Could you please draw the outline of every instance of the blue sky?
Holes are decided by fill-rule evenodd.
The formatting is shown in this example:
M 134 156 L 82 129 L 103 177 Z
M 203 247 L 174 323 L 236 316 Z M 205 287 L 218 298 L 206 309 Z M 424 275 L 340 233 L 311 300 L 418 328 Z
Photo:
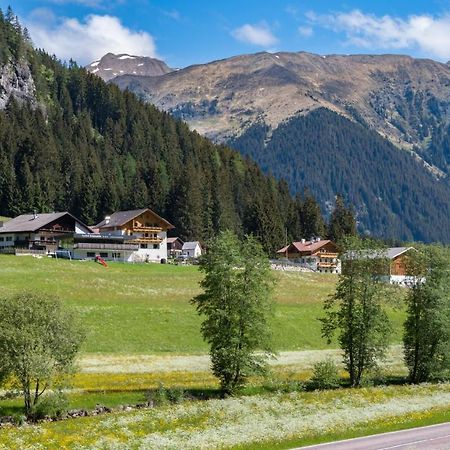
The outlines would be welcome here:
M 450 60 L 450 0 L 407 1 L 379 0 L 368 1 L 308 0 L 291 1 L 275 0 L 229 0 L 223 1 L 203 0 L 22 0 L 18 2 L 0 0 L 0 5 L 4 10 L 9 3 L 29 29 L 35 45 L 41 47 L 63 59 L 72 57 L 83 65 L 101 57 L 106 52 L 138 54 L 159 57 L 173 67 L 184 67 L 191 64 L 202 63 L 239 54 L 263 51 L 306 51 L 323 54 L 338 53 L 400 53 L 446 61 Z

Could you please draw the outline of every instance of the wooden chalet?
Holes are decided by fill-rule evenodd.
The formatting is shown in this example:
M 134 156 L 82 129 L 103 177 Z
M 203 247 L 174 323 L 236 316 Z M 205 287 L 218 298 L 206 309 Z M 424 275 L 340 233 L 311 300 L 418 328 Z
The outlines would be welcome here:
M 34 250 L 50 252 L 57 250 L 63 240 L 72 239 L 74 233 L 84 235 L 93 232 L 87 225 L 68 212 L 58 212 L 56 213 L 37 213 L 26 215 L 21 215 L 14 218 L 3 224 L 0 228 L 0 250 L 4 251 L 9 248 L 28 250 Z
M 115 212 L 93 227 L 98 232 L 90 235 L 75 236 L 74 254 L 76 258 L 84 259 L 99 256 L 105 259 L 132 262 L 159 261 L 167 260 L 167 231 L 174 228 L 169 222 L 148 208 Z
M 335 243 L 330 240 L 322 240 L 319 238 L 308 241 L 304 239 L 297 242 L 293 242 L 290 244 L 277 251 L 277 256 L 280 258 L 284 258 L 300 266 L 322 273 L 340 273 L 340 262 L 338 258 L 338 249 Z

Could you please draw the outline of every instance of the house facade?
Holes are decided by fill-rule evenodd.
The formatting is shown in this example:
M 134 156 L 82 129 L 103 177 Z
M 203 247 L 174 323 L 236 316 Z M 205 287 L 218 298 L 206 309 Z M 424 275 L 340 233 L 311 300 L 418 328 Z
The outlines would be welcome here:
M 167 244 L 168 256 L 174 258 L 175 258 L 181 255 L 184 242 L 178 237 L 170 237 L 168 238 L 167 239 Z
M 148 208 L 135 210 L 115 212 L 93 227 L 96 232 L 89 235 L 74 235 L 74 259 L 93 259 L 97 256 L 109 261 L 138 262 L 157 262 L 166 261 L 168 256 L 167 247 L 167 231 L 175 227 L 167 221 Z
M 182 251 L 181 255 L 188 258 L 197 258 L 201 256 L 202 252 L 202 247 L 199 241 L 192 241 L 190 242 L 185 242 L 182 247 Z
M 318 238 L 308 241 L 304 239 L 297 242 L 293 242 L 277 251 L 277 255 L 280 260 L 284 259 L 298 266 L 320 273 L 341 273 L 341 264 L 338 258 L 338 249 L 335 243 L 329 240 L 322 240 Z
M 26 215 L 21 215 L 14 218 L 3 224 L 0 228 L 0 251 L 10 248 L 26 250 L 49 252 L 55 252 L 60 246 L 63 241 L 72 239 L 74 234 L 87 235 L 93 231 L 81 221 L 68 212 L 58 212 L 56 213 L 37 213 Z
M 372 259 L 378 261 L 377 269 L 377 274 L 380 279 L 391 284 L 408 285 L 413 282 L 415 282 L 415 277 L 407 274 L 407 260 L 411 252 L 417 250 L 412 247 L 394 247 L 391 248 L 376 250 L 350 251 L 343 255 L 343 266 L 345 271 L 346 266 L 354 260 L 365 259 Z

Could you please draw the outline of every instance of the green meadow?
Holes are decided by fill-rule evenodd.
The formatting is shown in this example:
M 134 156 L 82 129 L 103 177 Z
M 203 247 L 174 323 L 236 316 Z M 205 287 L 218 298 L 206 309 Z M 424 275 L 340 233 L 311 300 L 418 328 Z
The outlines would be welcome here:
M 254 378 L 237 399 L 218 400 L 218 383 L 209 370 L 208 349 L 200 335 L 200 319 L 190 301 L 198 293 L 202 274 L 196 266 L 112 263 L 106 268 L 94 262 L 0 255 L 0 296 L 26 290 L 58 296 L 81 316 L 88 335 L 77 363 L 78 368 L 67 390 L 69 408 L 92 410 L 99 404 L 116 409 L 114 413 L 103 416 L 72 419 L 23 427 L 7 426 L 0 429 L 0 448 L 199 448 L 216 448 L 220 441 L 223 448 L 280 448 L 359 435 L 376 430 L 388 430 L 444 420 L 450 391 L 447 385 L 431 387 L 416 391 L 406 387 L 355 391 L 347 389 L 320 393 L 289 392 L 290 387 L 309 379 L 313 363 L 329 356 L 339 363 L 340 357 L 334 342 L 329 347 L 321 337 L 320 322 L 323 300 L 334 291 L 337 279 L 336 275 L 293 272 L 275 272 L 273 339 L 278 358 L 271 362 L 271 375 L 268 379 Z M 169 388 L 182 388 L 192 396 L 212 395 L 211 401 L 186 401 L 181 404 L 121 412 L 120 406 L 145 402 L 147 391 L 157 389 L 162 384 Z M 389 303 L 388 310 L 393 326 L 392 347 L 384 366 L 384 373 L 396 380 L 405 374 L 400 343 L 404 310 Z M 21 396 L 0 396 L 0 415 L 20 416 L 23 409 Z M 345 405 L 346 412 L 341 416 L 334 414 L 335 405 Z M 379 408 L 393 410 L 389 418 L 379 415 Z M 362 410 L 368 416 L 363 424 L 358 418 Z M 320 424 L 316 430 L 306 424 Z M 277 435 L 267 430 L 279 430 Z
M 207 348 L 200 335 L 200 319 L 189 300 L 200 292 L 199 284 L 202 275 L 196 266 L 183 266 L 152 264 L 133 264 L 112 263 L 106 268 L 91 261 L 74 261 L 0 255 L 0 284 L 3 294 L 10 294 L 22 290 L 36 291 L 59 296 L 66 303 L 78 311 L 87 331 L 87 339 L 83 348 L 84 353 L 125 354 L 157 354 L 161 353 L 194 354 L 207 352 Z M 293 351 L 315 349 L 324 349 L 328 347 L 321 335 L 319 318 L 322 314 L 322 301 L 332 293 L 337 279 L 336 275 L 293 272 L 275 272 L 277 282 L 274 292 L 275 307 L 272 325 L 275 351 Z M 389 308 L 394 327 L 393 343 L 400 343 L 402 312 Z

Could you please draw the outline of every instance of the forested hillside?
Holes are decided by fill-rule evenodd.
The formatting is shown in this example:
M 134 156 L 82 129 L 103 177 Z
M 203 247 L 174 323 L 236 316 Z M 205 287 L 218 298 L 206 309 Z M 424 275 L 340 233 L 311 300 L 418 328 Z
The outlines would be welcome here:
M 254 125 L 240 137 L 230 142 L 233 147 L 254 158 L 261 166 L 264 171 L 287 180 L 292 191 L 300 191 L 307 186 L 323 206 L 333 200 L 336 193 L 344 193 L 347 200 L 355 206 L 360 229 L 369 231 L 377 236 L 394 237 L 405 240 L 438 241 L 450 242 L 450 184 L 447 177 L 439 180 L 408 152 L 395 147 L 377 133 L 322 107 L 305 116 L 294 118 L 276 128 L 267 140 L 268 127 L 262 123 Z M 430 150 L 443 157 L 449 146 L 447 133 L 442 133 L 441 142 Z
M 0 215 L 12 216 L 32 211 L 69 210 L 91 225 L 115 210 L 149 206 L 173 223 L 181 238 L 205 240 L 220 229 L 231 229 L 241 233 L 252 232 L 259 236 L 268 251 L 285 244 L 287 238 L 300 238 L 304 202 L 311 202 L 311 198 L 293 201 L 286 184 L 264 175 L 256 165 L 229 148 L 215 145 L 195 132 L 191 132 L 184 123 L 138 100 L 134 94 L 123 92 L 73 63 L 66 67 L 53 57 L 33 49 L 26 32 L 9 11 L 7 18 L 0 17 L 0 42 L 2 71 L 10 73 L 16 86 L 28 86 L 26 96 L 22 91 L 12 92 L 5 108 L 0 113 Z M 10 86 L 1 86 L 6 93 Z

